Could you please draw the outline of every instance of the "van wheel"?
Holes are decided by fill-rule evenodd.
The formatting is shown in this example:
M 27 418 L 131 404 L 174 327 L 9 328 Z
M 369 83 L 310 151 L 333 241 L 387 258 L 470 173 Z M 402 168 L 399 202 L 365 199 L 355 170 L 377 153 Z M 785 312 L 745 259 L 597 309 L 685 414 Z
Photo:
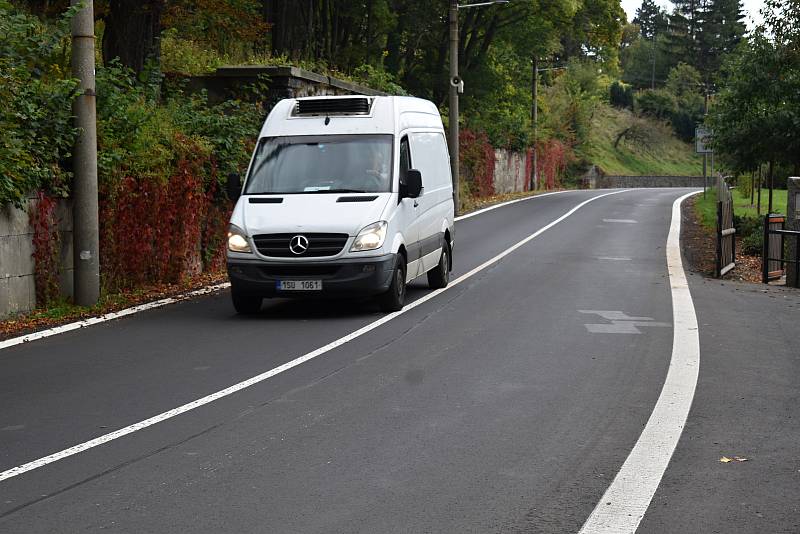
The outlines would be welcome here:
M 449 282 L 450 272 L 450 250 L 449 243 L 445 242 L 442 248 L 442 253 L 438 265 L 427 273 L 428 283 L 430 288 L 435 289 L 443 288 L 447 286 Z
M 262 297 L 248 295 L 244 295 L 233 290 L 231 294 L 233 305 L 237 313 L 245 315 L 254 314 L 260 311 L 262 303 Z
M 393 275 L 393 279 L 388 291 L 377 298 L 381 311 L 386 312 L 393 312 L 401 310 L 404 305 L 406 293 L 406 264 L 403 257 L 399 254 L 397 263 Z

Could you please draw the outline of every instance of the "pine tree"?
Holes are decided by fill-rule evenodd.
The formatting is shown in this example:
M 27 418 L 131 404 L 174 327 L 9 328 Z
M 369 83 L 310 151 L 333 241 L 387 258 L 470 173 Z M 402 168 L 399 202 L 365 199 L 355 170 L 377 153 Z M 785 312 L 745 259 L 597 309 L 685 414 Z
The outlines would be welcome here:
M 656 0 L 643 0 L 642 4 L 637 10 L 634 18 L 632 22 L 639 26 L 642 37 L 649 40 L 653 40 L 665 30 L 668 24 L 666 12 L 654 2 Z
M 733 51 L 742 38 L 746 30 L 741 0 L 709 0 L 705 13 L 702 37 L 700 48 L 702 59 L 700 70 L 705 80 L 709 82 L 714 78 L 722 63 L 724 55 Z

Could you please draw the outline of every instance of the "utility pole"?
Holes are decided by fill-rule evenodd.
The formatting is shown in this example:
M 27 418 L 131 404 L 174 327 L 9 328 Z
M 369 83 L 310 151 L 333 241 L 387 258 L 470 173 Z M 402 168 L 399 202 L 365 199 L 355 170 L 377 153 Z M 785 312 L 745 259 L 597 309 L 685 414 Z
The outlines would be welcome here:
M 450 73 L 449 82 L 449 114 L 448 135 L 453 186 L 453 196 L 456 214 L 459 214 L 459 188 L 460 184 L 459 165 L 459 93 L 463 91 L 463 83 L 459 75 L 458 66 L 459 56 L 458 9 L 489 6 L 495 4 L 507 4 L 510 0 L 491 0 L 470 4 L 459 5 L 457 0 L 449 0 L 449 40 L 450 48 L 449 69 Z
M 74 149 L 73 162 L 74 181 L 73 186 L 73 255 L 74 277 L 74 302 L 81 306 L 92 306 L 98 302 L 100 286 L 97 162 L 96 112 L 95 89 L 95 46 L 93 0 L 71 0 L 71 6 L 82 6 L 71 21 L 72 39 L 72 75 L 79 80 L 79 95 L 76 99 L 73 108 L 76 126 L 79 132 Z
M 460 194 L 459 157 L 459 102 L 458 93 L 460 81 L 458 73 L 458 0 L 450 0 L 449 19 L 450 64 L 449 93 L 449 128 L 450 158 L 453 187 L 453 196 L 456 216 L 460 210 L 459 201 Z
M 532 76 L 532 97 L 531 118 L 533 134 L 532 135 L 533 146 L 532 151 L 532 166 L 530 180 L 530 185 L 529 189 L 532 191 L 536 189 L 538 180 L 538 149 L 537 145 L 538 113 L 538 56 L 534 55 L 533 59 Z
M 651 57 L 652 61 L 651 70 L 651 89 L 655 91 L 655 79 L 656 57 L 656 51 L 655 46 L 656 48 L 655 37 L 655 29 L 651 41 Z

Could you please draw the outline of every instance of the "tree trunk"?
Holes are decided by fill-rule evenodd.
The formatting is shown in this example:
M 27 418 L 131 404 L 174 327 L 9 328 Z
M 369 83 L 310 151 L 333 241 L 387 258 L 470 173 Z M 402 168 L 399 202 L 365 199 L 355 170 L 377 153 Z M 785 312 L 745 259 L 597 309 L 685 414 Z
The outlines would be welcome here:
M 105 19 L 105 31 L 102 44 L 103 58 L 105 64 L 118 57 L 123 65 L 130 68 L 138 74 L 142 72 L 148 59 L 160 65 L 160 45 L 161 17 L 164 6 L 164 0 L 110 0 L 109 7 L 109 13 Z

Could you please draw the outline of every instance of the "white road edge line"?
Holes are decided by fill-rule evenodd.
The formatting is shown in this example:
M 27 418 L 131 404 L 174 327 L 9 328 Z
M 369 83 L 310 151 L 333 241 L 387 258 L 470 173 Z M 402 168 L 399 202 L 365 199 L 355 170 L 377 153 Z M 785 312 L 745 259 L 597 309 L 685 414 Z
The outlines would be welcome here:
M 116 319 L 141 312 L 158 308 L 188 299 L 226 289 L 230 287 L 230 283 L 226 282 L 215 285 L 208 286 L 174 297 L 167 298 L 139 305 L 114 312 L 66 324 L 25 335 L 8 339 L 0 342 L 0 351 L 17 345 L 30 342 Z M 495 209 L 531 199 L 575 191 L 567 190 L 534 195 L 501 203 L 455 218 L 455 221 L 463 220 Z
M 107 434 L 41 458 L 7 470 L 0 473 L 0 482 L 39 468 L 117 439 L 200 407 L 264 381 L 270 378 L 300 365 L 351 341 L 369 332 L 432 299 L 465 281 L 499 261 L 567 218 L 584 206 L 598 199 L 628 191 L 620 190 L 596 196 L 582 202 L 524 239 L 492 258 L 452 281 L 447 287 L 430 292 L 424 296 L 408 304 L 400 311 L 391 313 L 349 334 L 313 351 L 263 373 L 191 402 Z
M 576 190 L 566 190 L 562 191 L 557 191 L 540 194 L 536 194 L 500 203 L 463 215 L 454 218 L 455 221 L 464 220 L 493 210 L 520 202 L 531 200 L 564 193 L 578 191 Z
M 692 404 L 698 378 L 700 358 L 698 325 L 694 306 L 682 262 L 680 246 L 681 206 L 683 201 L 698 192 L 693 192 L 680 197 L 673 203 L 672 218 L 667 241 L 666 253 L 672 300 L 674 331 L 672 353 L 668 372 L 662 390 L 651 415 L 639 438 L 616 476 L 581 529 L 578 534 L 608 534 L 635 533 L 649 506 L 678 443 Z
M 228 288 L 231 283 L 225 283 L 209 286 L 183 294 L 179 296 L 162 299 L 128 308 L 118 311 L 70 323 L 3 341 L 0 341 L 0 350 L 21 344 L 49 337 L 85 327 L 117 319 L 140 312 L 157 308 L 191 298 L 208 294 Z

